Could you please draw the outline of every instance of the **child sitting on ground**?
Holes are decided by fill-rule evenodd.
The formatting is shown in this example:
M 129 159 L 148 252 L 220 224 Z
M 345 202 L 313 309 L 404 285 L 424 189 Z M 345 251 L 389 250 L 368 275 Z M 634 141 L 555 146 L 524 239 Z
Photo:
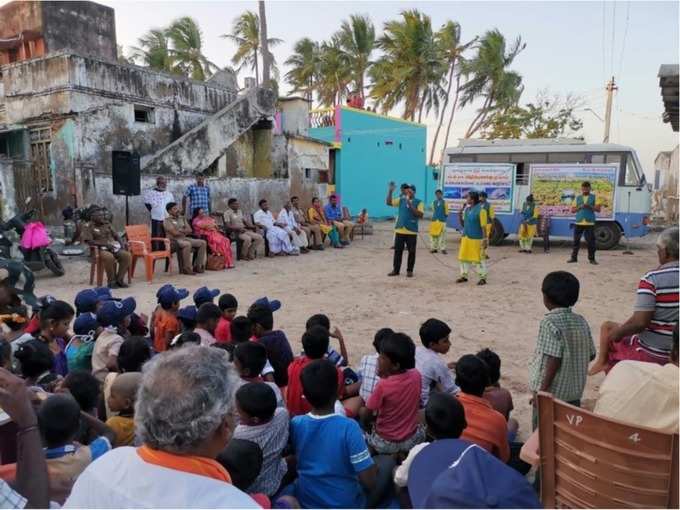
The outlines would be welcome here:
M 455 383 L 451 372 L 452 364 L 446 365 L 441 355 L 447 354 L 451 346 L 450 338 L 451 328 L 441 320 L 432 318 L 425 321 L 421 326 L 419 333 L 423 347 L 417 346 L 415 355 L 416 368 L 421 375 L 421 406 L 425 407 L 432 391 L 441 391 L 447 393 L 456 394 L 459 390 Z
M 141 373 L 137 372 L 127 372 L 117 376 L 112 384 L 108 401 L 108 407 L 113 412 L 118 413 L 118 416 L 113 416 L 106 421 L 106 425 L 110 427 L 115 433 L 116 437 L 114 447 L 125 446 L 133 446 L 135 438 L 134 409 L 137 391 L 141 383 Z
M 196 327 L 197 313 L 197 308 L 192 305 L 180 308 L 177 313 L 177 318 L 181 325 L 181 332 L 193 332 Z
M 337 366 L 342 367 L 347 366 L 348 354 L 344 338 L 340 329 L 336 327 L 332 330 L 331 329 L 330 319 L 324 314 L 315 314 L 307 320 L 305 328 L 307 330 L 316 325 L 321 326 L 328 330 L 330 338 L 334 338 L 338 340 L 339 343 L 340 353 L 339 353 L 329 346 L 326 353 L 326 358 Z
M 74 482 L 90 463 L 111 450 L 115 434 L 111 429 L 91 415 L 82 412 L 79 405 L 72 396 L 64 394 L 52 395 L 42 403 L 38 411 L 38 422 L 45 446 L 45 455 L 48 468 L 50 495 L 51 500 L 62 505 L 70 493 Z M 99 437 L 86 446 L 77 445 L 74 440 L 80 429 L 81 420 L 85 420 Z
M 224 294 L 219 298 L 218 305 L 222 314 L 215 331 L 215 337 L 217 342 L 226 343 L 230 343 L 232 340 L 230 326 L 236 315 L 238 308 L 238 303 L 235 297 L 230 294 Z
M 136 308 L 135 298 L 130 297 L 119 301 L 105 301 L 97 312 L 97 321 L 103 330 L 96 339 L 92 355 L 92 372 L 100 381 L 104 381 L 109 373 L 115 373 L 119 372 L 118 358 L 119 352 L 125 339 L 118 331 L 120 327 L 126 328 L 130 321 L 130 316 Z
M 194 292 L 193 297 L 194 304 L 197 309 L 204 303 L 214 303 L 214 298 L 219 295 L 220 292 L 219 289 L 212 289 L 212 290 L 205 286 L 199 288 Z
M 263 454 L 262 450 L 258 444 L 251 441 L 232 438 L 223 451 L 219 453 L 216 459 L 228 472 L 232 483 L 235 487 L 244 492 L 251 486 L 258 476 L 261 470 L 263 461 Z M 268 497 L 261 493 L 249 493 L 250 497 L 263 508 L 272 508 L 272 503 Z M 278 506 L 274 508 L 296 508 L 293 506 Z
M 198 309 L 196 319 L 196 327 L 193 331 L 201 337 L 201 345 L 205 346 L 209 346 L 217 342 L 214 335 L 216 329 L 219 321 L 222 316 L 222 313 L 218 306 L 213 303 L 209 302 L 201 305 Z
M 509 390 L 500 386 L 500 375 L 501 361 L 499 356 L 494 352 L 487 348 L 477 353 L 477 356 L 484 361 L 488 369 L 489 379 L 489 384 L 484 392 L 484 398 L 490 402 L 493 408 L 504 416 L 508 424 L 508 441 L 513 442 L 518 430 L 518 422 L 514 418 L 510 418 L 510 414 L 514 407 L 512 396 Z
M 376 354 L 367 354 L 362 357 L 358 371 L 360 379 L 360 385 L 359 394 L 362 400 L 362 405 L 365 405 L 373 391 L 379 379 L 377 375 L 377 362 L 380 349 L 380 345 L 383 339 L 391 335 L 395 332 L 389 328 L 381 328 L 375 335 L 372 344 L 376 351 Z
M 91 415 L 97 417 L 97 407 L 101 394 L 101 382 L 88 371 L 80 370 L 70 371 L 56 390 L 57 393 L 66 390 L 75 398 L 83 412 Z M 85 420 L 81 420 L 81 426 L 79 432 L 76 437 L 76 441 L 82 444 L 88 444 L 96 438 L 95 433 L 89 426 Z
M 283 478 L 287 471 L 287 463 L 281 455 L 288 442 L 289 428 L 289 415 L 285 408 L 277 407 L 276 396 L 270 385 L 260 382 L 252 382 L 241 386 L 236 393 L 236 404 L 240 423 L 234 431 L 233 437 L 237 439 L 243 439 L 255 442 L 261 447 L 263 455 L 263 463 L 259 475 L 252 485 L 248 486 L 248 492 L 261 493 L 271 496 L 278 492 Z
M 369 430 L 372 422 L 376 421 L 373 431 L 368 437 L 368 444 L 379 454 L 405 454 L 415 445 L 425 440 L 425 431 L 419 424 L 418 415 L 421 393 L 420 389 L 421 377 L 415 367 L 415 343 L 404 333 L 395 333 L 382 340 L 378 360 L 377 373 L 380 378 L 371 396 L 360 414 L 362 424 L 365 430 Z
M 356 421 L 336 414 L 334 408 L 338 390 L 338 369 L 328 360 L 318 359 L 306 365 L 300 376 L 305 398 L 312 408 L 309 414 L 293 417 L 290 426 L 291 444 L 295 453 L 298 479 L 282 493 L 296 497 L 303 508 L 363 508 L 367 505 L 364 488 L 371 490 L 375 486 L 377 469 L 366 445 L 361 429 Z
M 161 287 L 157 293 L 158 302 L 161 307 L 153 313 L 154 351 L 161 352 L 167 350 L 171 341 L 176 335 L 180 333 L 180 325 L 177 317 L 180 301 L 188 296 L 189 292 L 185 289 L 177 289 L 172 285 L 168 284 Z
M 248 341 L 236 345 L 233 352 L 233 360 L 234 366 L 239 374 L 240 379 L 237 383 L 237 388 L 251 382 L 263 382 L 261 375 L 267 361 L 267 356 L 266 349 L 261 345 L 255 342 Z M 263 381 L 272 388 L 276 397 L 277 405 L 282 407 L 284 404 L 283 398 L 280 388 L 273 382 Z
M 555 398 L 579 407 L 586 381 L 589 363 L 595 358 L 596 352 L 589 325 L 585 318 L 571 310 L 578 300 L 580 287 L 578 279 L 571 273 L 564 271 L 558 271 L 547 274 L 542 283 L 543 302 L 548 311 L 540 323 L 537 342 L 533 357 L 529 365 L 530 375 L 529 388 L 534 393 L 532 426 L 535 430 L 537 424 L 536 393 L 540 391 L 551 392 Z
M 266 298 L 262 298 L 252 305 L 248 311 L 248 318 L 251 322 L 252 326 L 252 335 L 255 337 L 256 341 L 265 347 L 267 352 L 267 357 L 274 371 L 273 375 L 275 383 L 281 388 L 288 386 L 288 367 L 293 359 L 293 353 L 287 338 L 283 331 L 273 329 L 273 308 L 278 309 L 281 305 L 276 301 L 269 302 Z

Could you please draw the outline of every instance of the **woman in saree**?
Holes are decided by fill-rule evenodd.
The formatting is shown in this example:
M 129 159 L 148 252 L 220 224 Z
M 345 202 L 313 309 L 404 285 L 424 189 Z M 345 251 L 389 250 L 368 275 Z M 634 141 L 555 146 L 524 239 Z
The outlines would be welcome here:
M 339 234 L 332 222 L 329 222 L 325 216 L 321 203 L 318 197 L 314 197 L 312 200 L 312 206 L 308 211 L 309 222 L 313 224 L 318 224 L 323 234 L 329 237 L 330 242 L 332 247 L 340 249 L 344 248 L 340 242 Z
M 234 266 L 230 240 L 223 234 L 218 229 L 215 219 L 210 216 L 204 208 L 196 208 L 192 222 L 192 226 L 196 235 L 204 237 L 207 241 L 208 247 L 211 253 L 223 256 L 225 259 L 225 264 L 227 269 L 233 268 Z

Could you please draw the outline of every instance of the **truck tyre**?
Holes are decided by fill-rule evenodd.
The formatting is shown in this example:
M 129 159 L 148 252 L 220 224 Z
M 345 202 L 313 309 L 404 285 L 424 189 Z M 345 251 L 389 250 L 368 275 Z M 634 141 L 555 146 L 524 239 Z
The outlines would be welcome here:
M 50 248 L 46 248 L 44 254 L 44 262 L 46 267 L 56 276 L 64 276 L 65 272 L 57 253 Z
M 622 233 L 620 227 L 614 222 L 602 222 L 600 223 L 596 223 L 594 230 L 594 234 L 596 243 L 596 248 L 599 250 L 609 250 L 615 248 L 619 243 Z
M 496 218 L 494 218 L 493 223 L 493 227 L 490 236 L 490 244 L 493 246 L 497 246 L 501 245 L 507 234 L 505 234 L 503 226 L 501 222 Z

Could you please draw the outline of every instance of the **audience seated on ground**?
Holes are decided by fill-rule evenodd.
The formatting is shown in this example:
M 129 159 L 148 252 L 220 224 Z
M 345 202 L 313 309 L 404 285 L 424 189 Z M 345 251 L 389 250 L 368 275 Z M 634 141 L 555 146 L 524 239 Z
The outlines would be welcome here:
M 389 328 L 381 328 L 375 335 L 372 344 L 377 353 L 362 356 L 357 373 L 360 379 L 360 385 L 359 394 L 364 405 L 368 400 L 379 380 L 377 373 L 377 363 L 380 350 L 380 345 L 383 339 L 394 334 L 393 330 Z
M 273 382 L 267 381 L 263 381 L 262 374 L 265 369 L 267 361 L 267 353 L 265 348 L 260 344 L 248 341 L 236 345 L 233 350 L 233 364 L 240 378 L 236 385 L 237 388 L 251 382 L 258 382 L 262 381 L 270 386 L 275 395 L 277 406 L 283 406 L 284 402 L 281 391 L 278 386 Z
M 450 339 L 451 329 L 445 322 L 432 318 L 425 321 L 420 327 L 419 334 L 423 346 L 417 346 L 415 356 L 417 369 L 421 375 L 421 406 L 425 407 L 431 393 L 436 390 L 448 393 L 455 394 L 459 391 L 449 366 L 444 362 L 441 356 L 449 352 L 451 345 Z
M 115 433 L 115 447 L 124 446 L 133 446 L 135 441 L 134 408 L 136 399 L 136 395 L 141 382 L 141 373 L 137 372 L 128 372 L 118 375 L 112 384 L 108 401 L 108 406 L 111 411 L 118 414 L 106 420 L 106 425 L 112 429 Z
M 267 352 L 267 358 L 274 371 L 274 380 L 279 387 L 284 389 L 288 384 L 288 366 L 293 359 L 292 349 L 284 332 L 279 330 L 274 330 L 273 312 L 271 304 L 275 304 L 274 308 L 277 309 L 281 304 L 277 301 L 269 302 L 267 299 L 267 303 L 255 304 L 251 306 L 248 312 L 248 318 L 251 322 L 252 328 L 252 336 L 254 336 L 257 342 L 264 346 Z

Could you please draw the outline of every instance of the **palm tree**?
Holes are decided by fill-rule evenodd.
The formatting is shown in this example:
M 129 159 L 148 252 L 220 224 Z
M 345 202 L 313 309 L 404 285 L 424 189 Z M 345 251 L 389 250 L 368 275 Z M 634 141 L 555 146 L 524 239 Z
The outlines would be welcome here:
M 187 16 L 176 19 L 167 30 L 167 37 L 171 41 L 172 45 L 170 53 L 174 67 L 180 70 L 193 79 L 202 81 L 208 78 L 219 67 L 207 59 L 202 53 L 203 39 L 201 30 L 197 23 L 193 18 Z
M 260 83 L 258 55 L 259 56 L 261 47 L 260 34 L 260 18 L 254 11 L 246 11 L 234 19 L 231 33 L 220 36 L 233 41 L 237 46 L 237 50 L 232 59 L 232 63 L 237 67 L 237 71 L 247 67 L 255 71 L 256 85 Z M 267 38 L 268 46 L 275 46 L 281 43 L 282 39 L 272 38 Z M 275 63 L 272 56 L 272 66 L 275 68 Z M 276 71 L 274 68 L 274 75 Z
M 165 72 L 173 72 L 173 63 L 170 54 L 169 41 L 165 29 L 151 29 L 144 35 L 138 39 L 138 47 L 132 47 L 133 52 L 131 58 L 136 61 L 139 60 L 141 64 L 155 70 Z
M 442 82 L 447 68 L 446 62 L 442 59 L 437 45 L 429 16 L 424 15 L 417 10 L 410 10 L 401 12 L 402 20 L 385 22 L 384 32 L 377 45 L 382 51 L 382 55 L 369 71 L 373 83 L 371 95 L 383 112 L 387 112 L 403 101 L 404 105 L 403 118 L 413 120 L 422 118 L 423 110 L 427 113 L 431 107 L 437 107 L 439 98 L 443 96 Z
M 465 138 L 469 138 L 484 125 L 490 113 L 512 106 L 517 104 L 523 90 L 522 79 L 518 73 L 507 70 L 516 57 L 527 45 L 518 37 L 507 52 L 505 37 L 496 29 L 486 33 L 482 38 L 477 48 L 477 53 L 474 58 L 463 63 L 463 74 L 469 79 L 462 87 L 461 107 L 479 98 L 484 100 L 482 106 L 466 131 Z
M 344 20 L 337 35 L 342 49 L 347 55 L 349 61 L 352 74 L 352 79 L 355 90 L 361 95 L 362 99 L 365 98 L 365 75 L 371 63 L 370 58 L 372 52 L 375 46 L 375 27 L 368 16 L 352 14 L 348 20 Z
M 293 55 L 286 60 L 285 64 L 291 68 L 285 75 L 286 80 L 293 88 L 292 93 L 302 92 L 309 101 L 313 101 L 313 93 L 319 76 L 320 58 L 320 47 L 318 43 L 308 38 L 303 38 L 296 42 Z
M 326 106 L 333 106 L 341 104 L 342 100 L 347 94 L 347 90 L 352 78 L 346 53 L 341 48 L 340 43 L 337 37 L 333 37 L 330 42 L 322 42 L 319 60 L 319 79 L 317 83 L 317 92 L 321 103 Z
M 463 59 L 462 55 L 477 39 L 476 37 L 468 43 L 461 44 L 461 28 L 459 23 L 451 21 L 447 21 L 437 33 L 436 38 L 442 54 L 446 59 L 448 63 L 448 67 L 447 86 L 444 98 L 444 102 L 432 145 L 429 161 L 432 166 L 435 148 L 444 119 L 451 95 L 451 90 L 454 80 L 454 72 L 460 68 L 459 64 Z M 444 139 L 444 144 L 446 145 L 457 106 L 460 89 L 460 72 L 458 72 L 454 99 Z

